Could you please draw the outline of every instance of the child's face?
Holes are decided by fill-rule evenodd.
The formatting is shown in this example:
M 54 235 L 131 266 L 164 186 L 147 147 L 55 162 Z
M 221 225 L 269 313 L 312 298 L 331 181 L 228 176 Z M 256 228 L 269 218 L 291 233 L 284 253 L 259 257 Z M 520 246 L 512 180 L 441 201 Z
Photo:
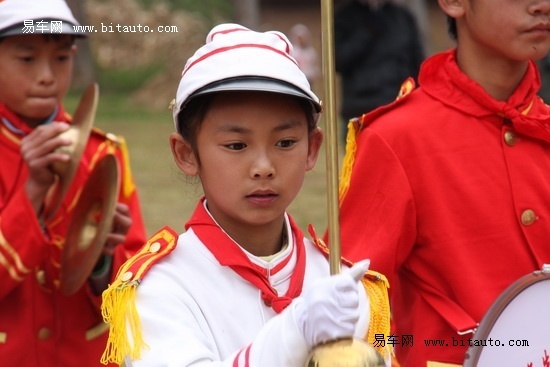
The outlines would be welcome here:
M 487 59 L 498 57 L 514 61 L 536 60 L 545 56 L 550 49 L 550 0 L 459 0 L 462 5 L 462 26 L 457 22 L 457 26 L 462 27 L 462 33 L 459 29 L 459 43 L 461 47 L 468 43 L 473 52 Z
M 200 176 L 209 209 L 219 224 L 229 233 L 234 234 L 271 225 L 281 226 L 284 212 L 299 192 L 306 172 L 314 167 L 322 140 L 322 133 L 318 128 L 310 135 L 308 131 L 306 115 L 295 98 L 276 94 L 264 93 L 239 92 L 220 94 L 214 98 L 203 120 L 197 136 L 197 144 L 200 166 L 189 146 L 179 148 L 172 143 L 173 151 L 179 166 L 187 174 Z M 186 149 L 185 158 L 178 158 L 181 148 Z
M 18 115 L 30 126 L 36 126 L 52 114 L 56 106 L 65 95 L 70 85 L 75 47 L 71 36 L 63 35 L 52 37 L 47 37 L 37 34 L 31 35 L 20 35 L 7 37 L 0 42 L 0 102 L 4 103 L 9 109 Z

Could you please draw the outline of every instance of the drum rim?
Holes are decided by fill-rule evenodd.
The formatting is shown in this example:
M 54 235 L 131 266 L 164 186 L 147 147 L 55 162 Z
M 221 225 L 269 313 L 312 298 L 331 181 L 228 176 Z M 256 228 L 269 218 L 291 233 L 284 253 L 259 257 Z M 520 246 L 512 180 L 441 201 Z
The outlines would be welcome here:
M 523 276 L 517 280 L 508 287 L 498 296 L 482 319 L 472 338 L 472 341 L 481 340 L 486 340 L 496 321 L 500 316 L 508 304 L 523 291 L 535 284 L 544 280 L 550 280 L 550 272 L 546 270 L 546 266 L 542 269 Z M 472 346 L 466 351 L 463 367 L 476 367 L 479 360 L 482 348 Z

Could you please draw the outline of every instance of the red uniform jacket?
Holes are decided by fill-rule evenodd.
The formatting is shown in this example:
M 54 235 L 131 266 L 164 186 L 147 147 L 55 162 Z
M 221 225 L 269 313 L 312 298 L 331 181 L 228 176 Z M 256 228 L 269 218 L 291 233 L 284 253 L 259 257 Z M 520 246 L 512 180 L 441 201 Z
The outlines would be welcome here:
M 108 153 L 115 153 L 122 167 L 128 164 L 126 154 L 116 137 L 110 138 L 98 130 L 92 132 L 73 182 L 61 207 L 54 219 L 48 224 L 43 232 L 24 190 L 27 173 L 27 167 L 20 153 L 21 134 L 30 133 L 29 128 L 4 106 L 0 104 L 0 138 L 0 351 L 1 365 L 36 367 L 102 366 L 99 361 L 107 340 L 107 327 L 103 324 L 99 306 L 102 299 L 93 295 L 87 283 L 72 296 L 66 297 L 59 291 L 60 257 L 69 220 L 78 190 L 83 186 L 94 162 L 100 157 Z M 146 238 L 138 199 L 129 169 L 122 169 L 121 188 L 118 200 L 129 205 L 133 222 L 125 243 L 117 246 L 113 261 L 112 278 L 119 266 L 145 243 Z M 69 122 L 71 118 L 60 108 L 55 120 Z
M 390 281 L 397 357 L 403 367 L 425 367 L 428 361 L 462 364 L 470 335 L 459 336 L 456 329 L 468 328 L 468 317 L 477 324 L 499 294 L 514 281 L 550 262 L 550 110 L 536 94 L 540 86 L 539 76 L 534 63 L 530 63 L 525 77 L 507 103 L 495 101 L 478 85 L 457 68 L 454 50 L 431 57 L 423 64 L 419 78 L 420 88 L 393 103 L 361 118 L 363 125 L 357 137 L 357 147 L 347 192 L 342 198 L 340 217 L 343 256 L 355 261 L 364 258 L 371 258 L 371 268 L 386 275 Z M 426 346 L 426 339 L 444 339 L 449 346 Z M 451 306 L 458 306 L 464 313 L 448 311 Z

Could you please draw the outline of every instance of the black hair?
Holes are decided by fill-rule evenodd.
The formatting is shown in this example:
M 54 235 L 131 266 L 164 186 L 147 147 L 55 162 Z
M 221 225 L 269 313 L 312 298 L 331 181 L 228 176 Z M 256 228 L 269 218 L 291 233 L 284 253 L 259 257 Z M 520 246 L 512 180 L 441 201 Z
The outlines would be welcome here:
M 177 131 L 190 145 L 200 167 L 200 158 L 198 153 L 197 140 L 198 133 L 202 122 L 215 96 L 222 92 L 200 95 L 191 99 L 179 113 L 177 116 Z M 308 133 L 312 133 L 317 127 L 317 113 L 314 108 L 313 104 L 304 98 L 295 97 L 295 99 L 303 110 L 306 116 L 307 120 Z

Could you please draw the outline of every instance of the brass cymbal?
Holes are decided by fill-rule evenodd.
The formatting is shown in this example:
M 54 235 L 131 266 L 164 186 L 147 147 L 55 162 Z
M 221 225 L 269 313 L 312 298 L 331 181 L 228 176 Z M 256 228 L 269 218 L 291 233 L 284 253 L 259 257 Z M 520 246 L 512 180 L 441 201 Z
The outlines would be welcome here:
M 306 363 L 305 367 L 385 367 L 385 362 L 381 355 L 369 344 L 362 339 L 354 338 L 346 338 L 332 341 L 316 346 L 310 355 Z
M 72 143 L 71 145 L 58 148 L 58 151 L 68 154 L 71 159 L 67 162 L 54 164 L 52 168 L 57 175 L 58 182 L 52 188 L 48 194 L 44 211 L 44 218 L 47 222 L 53 218 L 60 206 L 69 188 L 76 173 L 78 167 L 92 128 L 96 113 L 99 95 L 99 88 L 97 84 L 93 83 L 85 91 L 74 114 L 72 123 L 68 130 L 59 135 L 70 139 Z
M 114 155 L 109 154 L 101 159 L 90 174 L 82 190 L 77 203 L 71 216 L 61 260 L 60 291 L 66 295 L 70 295 L 76 292 L 84 283 L 91 273 L 101 254 L 106 239 L 111 230 L 115 211 L 120 182 L 119 166 Z

